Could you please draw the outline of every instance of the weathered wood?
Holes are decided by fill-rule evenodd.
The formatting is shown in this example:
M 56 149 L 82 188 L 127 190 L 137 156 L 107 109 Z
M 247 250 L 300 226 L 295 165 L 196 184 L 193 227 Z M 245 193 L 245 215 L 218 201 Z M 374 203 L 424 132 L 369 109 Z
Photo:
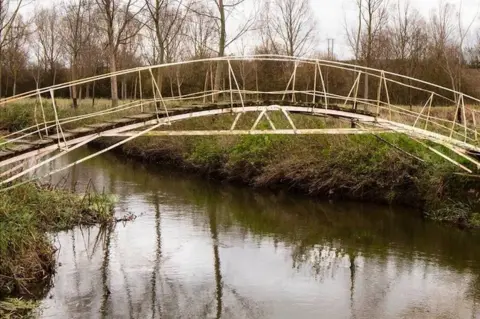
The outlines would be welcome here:
M 82 134 L 89 133 L 95 131 L 95 128 L 89 127 L 80 127 L 78 128 L 66 130 L 66 132 L 74 134 Z

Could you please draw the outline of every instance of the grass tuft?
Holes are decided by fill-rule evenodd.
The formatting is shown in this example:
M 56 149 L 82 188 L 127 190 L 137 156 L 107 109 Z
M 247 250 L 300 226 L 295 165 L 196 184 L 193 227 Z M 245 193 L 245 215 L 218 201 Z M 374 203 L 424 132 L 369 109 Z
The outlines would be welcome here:
M 10 294 L 31 295 L 31 289 L 44 279 L 48 279 L 54 268 L 53 248 L 46 233 L 68 229 L 76 225 L 90 225 L 100 223 L 107 223 L 113 221 L 113 207 L 114 199 L 104 194 L 95 194 L 90 192 L 83 196 L 62 190 L 42 187 L 32 184 L 28 184 L 0 193 L 0 295 Z

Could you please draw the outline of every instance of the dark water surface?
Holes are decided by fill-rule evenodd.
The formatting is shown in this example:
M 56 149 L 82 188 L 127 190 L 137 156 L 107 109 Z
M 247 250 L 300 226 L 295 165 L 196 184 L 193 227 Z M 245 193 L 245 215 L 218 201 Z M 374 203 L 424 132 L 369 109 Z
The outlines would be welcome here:
M 87 162 L 71 171 L 70 176 L 82 189 L 91 179 L 96 187 L 118 195 L 117 216 L 131 212 L 139 216 L 134 222 L 103 229 L 97 227 L 76 229 L 58 234 L 54 239 L 58 248 L 58 272 L 54 280 L 54 286 L 42 304 L 41 318 L 357 318 L 480 318 L 480 234 L 422 221 L 417 214 L 405 210 L 361 204 L 320 202 L 289 194 L 260 193 L 253 190 L 224 185 L 123 161 L 110 154 Z M 80 150 L 64 160 L 72 161 L 89 150 Z

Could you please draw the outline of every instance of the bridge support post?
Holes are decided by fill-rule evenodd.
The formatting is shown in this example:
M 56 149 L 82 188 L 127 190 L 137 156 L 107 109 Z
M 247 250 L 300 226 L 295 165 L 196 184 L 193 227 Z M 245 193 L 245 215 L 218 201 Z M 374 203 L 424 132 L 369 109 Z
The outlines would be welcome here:
M 428 105 L 428 114 L 430 114 L 430 110 L 431 108 L 434 95 L 433 91 L 421 111 L 417 117 L 413 125 L 413 127 L 417 127 L 416 126 L 419 120 L 423 114 L 425 110 L 427 107 Z M 427 123 L 425 124 L 428 124 L 428 119 L 427 117 Z
M 43 101 L 42 97 L 40 93 L 40 91 L 37 87 L 37 93 L 38 99 L 40 103 L 41 110 L 44 124 L 45 128 L 45 134 L 48 138 L 48 130 L 46 118 L 45 113 Z
M 385 72 L 383 70 L 382 72 L 383 80 L 385 88 L 385 91 L 387 102 L 389 114 L 389 119 L 391 122 L 392 118 L 392 113 L 390 97 L 388 89 L 387 81 L 385 76 Z
M 476 114 L 475 110 L 472 109 L 471 111 L 472 115 L 474 129 L 475 141 L 478 141 L 478 134 L 476 120 Z
M 155 79 L 153 72 L 151 68 L 149 68 L 149 71 L 151 75 L 153 87 L 154 100 L 155 104 L 157 121 L 159 122 L 160 121 L 159 114 L 158 103 L 162 102 L 165 111 L 168 122 L 170 125 L 169 115 L 168 110 L 162 95 L 159 87 L 156 80 Z M 160 99 L 160 102 L 157 101 L 157 93 Z
M 356 72 L 358 73 L 353 85 L 348 95 L 345 100 L 343 107 L 347 108 L 347 104 L 350 99 L 351 98 L 353 93 L 356 92 L 358 93 L 358 89 L 360 81 L 361 74 L 363 73 L 359 72 Z M 357 106 L 353 105 L 354 109 L 356 109 L 356 107 Z M 356 101 L 356 97 L 355 96 L 354 101 Z
M 320 64 L 317 60 L 315 68 L 317 73 L 317 68 L 320 76 L 324 98 L 324 108 L 327 109 L 328 109 L 328 102 L 327 91 L 325 82 Z M 315 82 L 316 80 L 316 74 L 315 76 Z M 316 90 L 316 87 L 315 88 Z
M 462 111 L 461 110 L 463 102 L 463 94 L 460 94 L 457 100 L 455 113 L 454 117 L 450 134 L 450 139 L 452 138 L 456 127 L 457 121 L 460 123 L 458 124 L 462 124 L 462 118 L 461 120 L 462 115 Z
M 143 99 L 143 95 L 142 78 L 141 71 L 138 71 L 139 81 L 139 88 L 140 104 L 140 108 L 142 114 L 144 111 Z
M 52 101 L 52 105 L 54 112 L 55 119 L 57 131 L 57 137 L 58 145 L 59 149 L 61 149 L 60 142 L 60 135 L 63 139 L 65 144 L 65 148 L 68 149 L 68 147 L 63 131 L 62 127 L 61 127 L 57 111 L 57 108 L 55 100 L 54 91 L 53 89 L 50 89 L 50 93 Z
M 295 92 L 296 88 L 296 82 L 297 74 L 298 62 L 296 61 L 294 66 L 293 79 L 292 93 L 292 97 L 291 102 L 296 102 L 296 96 Z
M 240 99 L 242 105 L 242 109 L 245 110 L 245 106 L 242 92 L 240 88 L 239 84 L 232 67 L 229 59 L 228 62 L 229 74 L 233 79 L 237 88 Z M 233 101 L 233 96 L 232 95 L 232 99 Z M 233 102 L 232 103 L 232 108 L 233 106 Z

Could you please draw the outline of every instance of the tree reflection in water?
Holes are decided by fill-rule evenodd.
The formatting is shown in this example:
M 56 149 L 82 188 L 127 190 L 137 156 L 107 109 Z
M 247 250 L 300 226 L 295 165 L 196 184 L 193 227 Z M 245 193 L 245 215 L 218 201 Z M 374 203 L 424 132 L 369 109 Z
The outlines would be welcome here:
M 464 232 L 437 224 L 426 223 L 408 212 L 357 204 L 319 202 L 288 194 L 272 194 L 215 184 L 178 175 L 154 173 L 153 169 L 119 162 L 115 157 L 94 158 L 74 174 L 78 176 L 97 176 L 97 189 L 110 188 L 120 197 L 119 208 L 143 215 L 133 223 L 116 227 L 80 229 L 59 236 L 63 248 L 60 260 L 65 266 L 60 267 L 53 301 L 67 308 L 58 307 L 58 313 L 70 318 L 102 317 L 157 318 L 256 318 L 273 316 L 274 305 L 287 311 L 295 305 L 292 300 L 312 301 L 307 310 L 318 309 L 316 296 L 338 296 L 329 306 L 353 318 L 379 318 L 389 311 L 398 315 L 412 317 L 427 313 L 442 316 L 461 306 L 470 314 L 475 314 L 480 294 L 480 250 L 476 248 L 480 234 Z M 459 294 L 466 293 L 462 301 L 451 297 L 454 292 L 441 291 L 445 296 L 437 296 L 440 292 L 430 287 L 451 287 Z M 271 280 L 278 282 L 278 291 L 266 289 Z M 410 290 L 404 287 L 411 287 L 419 297 L 415 300 L 407 297 Z M 254 268 L 273 260 L 279 264 L 268 264 L 268 270 Z M 289 281 L 288 291 L 283 291 L 282 281 Z M 268 258 L 281 255 L 289 256 L 286 260 Z M 236 276 L 253 282 L 238 282 Z M 431 306 L 436 299 L 439 305 L 437 310 Z M 326 307 L 320 314 L 328 315 Z M 237 264 L 245 267 L 239 270 Z

